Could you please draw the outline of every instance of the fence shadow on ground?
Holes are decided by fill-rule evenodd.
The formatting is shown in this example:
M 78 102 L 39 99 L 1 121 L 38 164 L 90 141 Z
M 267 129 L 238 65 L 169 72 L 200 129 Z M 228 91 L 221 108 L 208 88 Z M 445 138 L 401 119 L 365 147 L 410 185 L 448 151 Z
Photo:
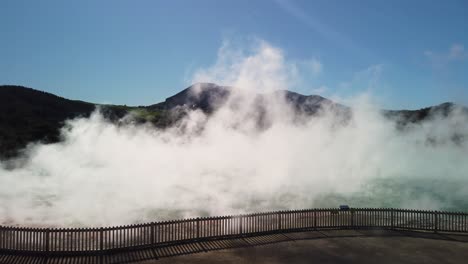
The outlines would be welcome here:
M 191 254 L 219 250 L 241 248 L 252 247 L 276 243 L 300 241 L 300 240 L 329 239 L 338 239 L 344 237 L 389 237 L 402 236 L 418 238 L 429 239 L 452 241 L 468 243 L 468 235 L 464 234 L 444 234 L 415 231 L 395 230 L 386 230 L 371 229 L 367 230 L 329 230 L 302 232 L 296 232 L 266 235 L 250 236 L 239 238 L 222 239 L 199 242 L 189 242 L 181 244 L 156 247 L 142 250 L 136 250 L 97 256 L 56 257 L 21 256 L 17 255 L 0 254 L 0 264 L 79 264 L 83 263 L 90 264 L 109 264 L 132 263 Z

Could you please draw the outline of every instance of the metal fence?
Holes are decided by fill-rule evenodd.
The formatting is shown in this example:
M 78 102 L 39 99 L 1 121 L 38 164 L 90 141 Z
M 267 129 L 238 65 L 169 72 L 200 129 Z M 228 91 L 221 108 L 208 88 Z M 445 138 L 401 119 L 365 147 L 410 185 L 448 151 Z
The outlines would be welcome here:
M 235 237 L 303 231 L 331 229 L 361 229 L 365 228 L 400 229 L 439 232 L 463 232 L 468 233 L 468 213 L 462 213 L 398 209 L 386 209 L 354 208 L 347 210 L 329 209 L 315 209 L 283 211 L 238 215 L 232 216 L 206 217 L 114 227 L 96 228 L 29 228 L 0 226 L 0 251 L 24 254 L 34 254 L 47 256 L 62 255 L 102 254 L 116 251 L 146 248 L 171 244 Z

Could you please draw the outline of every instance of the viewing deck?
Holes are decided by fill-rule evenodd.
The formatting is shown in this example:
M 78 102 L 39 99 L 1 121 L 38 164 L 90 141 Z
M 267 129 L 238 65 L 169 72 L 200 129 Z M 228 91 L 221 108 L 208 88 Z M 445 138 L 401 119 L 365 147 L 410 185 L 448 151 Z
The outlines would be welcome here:
M 345 208 L 343 209 L 314 209 L 260 213 L 232 216 L 210 217 L 158 222 L 137 225 L 101 228 L 43 229 L 15 227 L 0 227 L 0 260 L 4 263 L 27 263 L 34 260 L 43 263 L 121 263 L 120 258 L 129 259 L 123 262 L 160 259 L 168 256 L 204 252 L 218 249 L 241 248 L 280 242 L 302 241 L 306 244 L 313 240 L 324 240 L 320 242 L 312 242 L 311 246 L 320 248 L 326 243 L 336 243 L 335 238 L 348 238 L 340 241 L 349 241 L 345 248 L 336 247 L 338 256 L 360 252 L 351 249 L 362 243 L 368 243 L 357 238 L 377 237 L 375 246 L 381 244 L 383 256 L 392 254 L 392 248 L 398 251 L 400 246 L 418 239 L 426 241 L 419 243 L 428 244 L 420 249 L 424 251 L 432 246 L 456 243 L 443 251 L 461 249 L 446 257 L 452 258 L 458 255 L 468 257 L 466 242 L 468 238 L 468 214 L 464 213 L 395 209 L 377 209 Z M 289 254 L 281 248 L 272 253 Z M 427 254 L 439 254 L 429 250 Z M 327 252 L 320 249 L 317 254 Z M 373 251 L 371 244 L 365 244 L 371 246 L 368 250 Z
M 98 256 L 40 257 L 41 256 L 0 255 L 0 264 L 36 264 L 52 264 L 83 263 L 91 264 L 106 263 L 176 264 L 188 263 L 205 264 L 272 263 L 311 263 L 312 259 L 315 263 L 349 263 L 370 264 L 381 263 L 465 263 L 468 256 L 468 234 L 440 234 L 416 231 L 368 230 L 324 230 L 320 231 L 294 232 L 285 234 L 262 235 L 251 237 L 224 239 L 201 242 L 191 242 L 175 245 L 162 246 L 149 249 L 129 251 Z

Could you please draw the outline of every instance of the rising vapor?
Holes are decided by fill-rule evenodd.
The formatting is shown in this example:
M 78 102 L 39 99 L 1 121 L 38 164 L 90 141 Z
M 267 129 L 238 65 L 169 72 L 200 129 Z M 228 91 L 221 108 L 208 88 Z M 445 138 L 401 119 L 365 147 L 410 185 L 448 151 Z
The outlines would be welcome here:
M 465 210 L 468 205 L 468 162 L 468 144 L 465 139 L 468 134 L 468 119 L 456 109 L 449 117 L 435 115 L 428 121 L 399 128 L 395 121 L 384 117 L 369 95 L 360 95 L 348 100 L 353 111 L 349 120 L 345 121 L 332 110 L 327 108 L 312 118 L 298 116 L 287 100 L 274 91 L 289 89 L 300 80 L 297 64 L 286 59 L 282 50 L 264 41 L 258 41 L 250 50 L 236 50 L 226 43 L 219 51 L 217 61 L 213 66 L 197 70 L 192 78 L 192 82 L 211 82 L 233 86 L 230 96 L 219 109 L 209 116 L 200 110 L 188 110 L 187 116 L 176 125 L 165 129 L 156 129 L 150 125 L 120 124 L 108 122 L 97 110 L 91 117 L 69 120 L 62 130 L 63 142 L 47 145 L 36 143 L 28 147 L 27 156 L 0 167 L 0 224 L 7 225 L 49 226 L 99 226 L 125 224 L 203 215 L 220 215 L 246 212 L 330 206 L 346 203 L 355 207 L 379 206 L 436 209 Z M 266 106 L 265 111 L 259 111 L 257 93 L 264 94 L 262 104 Z M 259 119 L 266 121 L 264 126 L 258 124 Z M 202 88 L 192 90 L 195 96 Z M 460 135 L 458 140 L 453 139 L 454 135 Z

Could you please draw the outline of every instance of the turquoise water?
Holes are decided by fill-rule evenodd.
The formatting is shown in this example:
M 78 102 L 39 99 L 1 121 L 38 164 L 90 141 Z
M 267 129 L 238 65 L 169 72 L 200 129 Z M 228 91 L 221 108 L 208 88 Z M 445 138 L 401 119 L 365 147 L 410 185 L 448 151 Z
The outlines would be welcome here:
M 425 180 L 421 179 L 400 178 L 398 179 L 374 179 L 362 186 L 361 191 L 350 194 L 344 195 L 336 193 L 331 193 L 319 196 L 315 201 L 315 205 L 319 207 L 335 207 L 339 204 L 347 204 L 353 207 L 374 207 L 401 208 L 452 211 L 468 211 L 468 194 L 467 189 L 468 183 L 468 179 L 456 181 L 449 179 L 429 179 Z

